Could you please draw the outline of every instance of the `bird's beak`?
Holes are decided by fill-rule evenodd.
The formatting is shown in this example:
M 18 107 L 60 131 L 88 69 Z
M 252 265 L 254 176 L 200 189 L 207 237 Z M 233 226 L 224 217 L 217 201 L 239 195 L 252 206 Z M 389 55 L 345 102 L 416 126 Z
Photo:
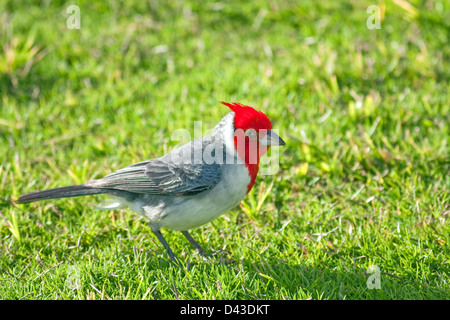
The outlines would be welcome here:
M 280 136 L 277 135 L 273 130 L 269 129 L 267 135 L 265 135 L 259 139 L 259 143 L 262 145 L 269 146 L 280 146 L 285 145 L 285 143 Z

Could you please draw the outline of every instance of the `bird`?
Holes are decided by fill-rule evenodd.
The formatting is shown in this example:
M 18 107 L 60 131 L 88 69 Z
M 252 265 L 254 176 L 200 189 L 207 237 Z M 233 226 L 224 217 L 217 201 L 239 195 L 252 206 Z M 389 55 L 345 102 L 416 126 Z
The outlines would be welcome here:
M 193 140 L 173 150 L 164 156 L 136 163 L 118 170 L 99 179 L 90 180 L 84 184 L 37 191 L 21 195 L 15 202 L 19 204 L 51 199 L 75 197 L 99 194 L 106 194 L 111 201 L 97 209 L 111 210 L 126 207 L 149 220 L 151 230 L 165 249 L 171 260 L 178 263 L 180 262 L 161 233 L 161 228 L 180 231 L 199 254 L 207 256 L 206 251 L 194 240 L 189 231 L 208 223 L 237 206 L 246 196 L 255 184 L 259 168 L 260 158 L 273 146 L 286 145 L 282 138 L 274 132 L 271 122 L 265 113 L 254 108 L 237 102 L 219 102 L 231 109 L 214 128 L 212 133 Z

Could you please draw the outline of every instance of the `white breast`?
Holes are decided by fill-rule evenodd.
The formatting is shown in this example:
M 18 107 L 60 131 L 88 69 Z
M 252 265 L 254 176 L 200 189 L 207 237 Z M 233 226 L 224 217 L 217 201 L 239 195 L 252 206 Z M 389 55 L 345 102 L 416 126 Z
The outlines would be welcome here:
M 247 187 L 250 182 L 247 168 L 243 165 L 232 165 L 225 166 L 225 170 L 221 180 L 213 189 L 195 196 L 185 197 L 180 197 L 177 202 L 165 207 L 163 217 L 159 213 L 160 221 L 155 221 L 163 227 L 179 231 L 194 229 L 209 222 L 232 209 L 240 203 L 246 195 L 247 191 Z M 151 220 L 150 216 L 146 214 Z M 147 208 L 152 210 L 153 208 Z

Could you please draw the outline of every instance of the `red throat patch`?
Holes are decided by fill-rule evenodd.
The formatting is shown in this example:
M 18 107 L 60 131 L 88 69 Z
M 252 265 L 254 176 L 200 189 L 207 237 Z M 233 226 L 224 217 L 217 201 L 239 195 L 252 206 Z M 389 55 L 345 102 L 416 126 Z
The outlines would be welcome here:
M 248 169 L 251 180 L 247 187 L 247 194 L 248 194 L 254 185 L 256 181 L 257 175 L 259 168 L 259 166 L 257 165 L 253 165 L 249 164 L 251 165 L 246 165 Z

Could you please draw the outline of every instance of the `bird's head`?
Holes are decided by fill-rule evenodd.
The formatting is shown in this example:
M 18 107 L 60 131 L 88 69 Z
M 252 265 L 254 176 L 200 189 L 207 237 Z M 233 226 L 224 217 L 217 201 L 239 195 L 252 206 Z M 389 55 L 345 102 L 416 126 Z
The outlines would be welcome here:
M 266 153 L 271 146 L 276 146 L 285 145 L 285 143 L 272 129 L 272 125 L 270 120 L 264 113 L 253 108 L 239 103 L 234 103 L 220 102 L 229 107 L 234 113 L 234 144 L 239 156 L 244 161 L 246 165 L 254 165 L 258 166 L 260 157 Z

